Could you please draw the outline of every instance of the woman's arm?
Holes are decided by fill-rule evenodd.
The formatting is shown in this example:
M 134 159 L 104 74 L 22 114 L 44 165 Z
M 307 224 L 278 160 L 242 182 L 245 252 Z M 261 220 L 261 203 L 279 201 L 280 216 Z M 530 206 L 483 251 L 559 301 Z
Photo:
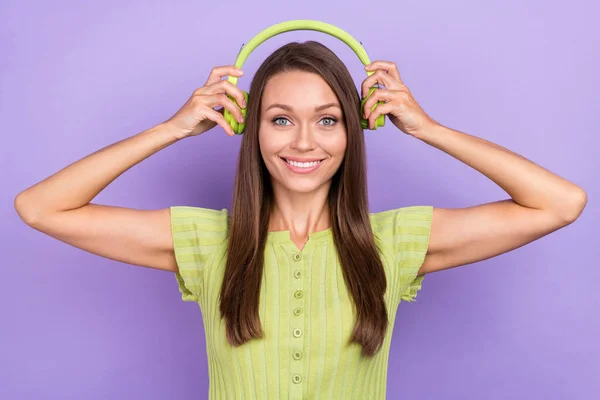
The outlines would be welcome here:
M 15 206 L 21 217 L 27 222 L 36 222 L 51 213 L 63 212 L 76 209 L 86 205 L 114 180 L 129 169 L 160 150 L 177 141 L 171 130 L 165 124 L 160 124 L 150 129 L 107 146 L 77 161 L 29 188 L 18 194 L 15 200 Z
M 509 193 L 512 199 L 499 201 L 460 209 L 434 208 L 427 255 L 418 275 L 480 261 L 503 253 L 524 245 L 573 222 L 581 213 L 587 202 L 587 196 L 582 188 L 515 153 L 489 141 L 445 127 L 425 113 L 401 78 L 396 63 L 379 60 L 366 66 L 366 70 L 375 71 L 361 83 L 363 98 L 376 83 L 385 85 L 386 89 L 375 89 L 365 102 L 363 112 L 371 127 L 380 115 L 387 114 L 394 125 L 403 132 L 441 150 L 485 175 Z
M 532 209 L 542 210 L 555 215 L 565 221 L 572 221 L 578 217 L 587 202 L 586 194 L 581 187 L 555 174 L 520 155 L 492 142 L 438 124 L 432 128 L 424 131 L 415 136 L 424 142 L 439 149 L 483 174 L 505 190 L 517 204 Z
M 131 264 L 174 271 L 176 267 L 173 253 L 169 209 L 155 210 L 140 210 L 92 204 L 91 200 L 110 183 L 123 173 L 143 160 L 177 141 L 173 128 L 163 123 L 97 151 L 74 163 L 18 194 L 15 200 L 15 207 L 22 220 L 30 226 L 59 240 L 92 253 Z
M 582 188 L 515 153 L 489 141 L 437 124 L 413 136 L 441 150 L 485 175 L 505 190 L 513 199 L 500 201 L 459 209 L 434 208 L 428 254 L 418 275 L 471 263 L 489 258 L 517 248 L 570 224 L 578 218 L 587 204 L 587 196 Z
M 68 166 L 60 171 L 18 194 L 15 200 L 15 207 L 19 215 L 27 224 L 48 235 L 89 252 L 126 263 L 173 271 L 177 270 L 172 242 L 170 209 L 152 210 L 140 210 L 91 204 L 91 200 L 110 183 L 127 170 L 153 154 L 181 139 L 202 134 L 219 124 L 230 136 L 235 134 L 223 115 L 226 109 L 241 123 L 244 113 L 228 96 L 235 99 L 242 107 L 246 107 L 244 91 L 222 78 L 226 76 L 240 76 L 244 73 L 233 65 L 213 67 L 204 85 L 194 91 L 186 103 L 168 120 L 150 129 L 108 146 Z

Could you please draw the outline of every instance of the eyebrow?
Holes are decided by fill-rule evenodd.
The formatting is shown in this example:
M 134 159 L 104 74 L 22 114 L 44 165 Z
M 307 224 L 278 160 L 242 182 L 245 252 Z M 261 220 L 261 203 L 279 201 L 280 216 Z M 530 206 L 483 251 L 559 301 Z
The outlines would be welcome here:
M 271 105 L 264 111 L 268 111 L 272 108 L 281 108 L 288 111 L 292 112 L 293 108 L 290 106 L 285 104 L 275 103 Z M 340 105 L 337 103 L 328 103 L 323 105 L 315 107 L 315 112 L 318 112 L 331 107 L 336 107 L 341 109 Z

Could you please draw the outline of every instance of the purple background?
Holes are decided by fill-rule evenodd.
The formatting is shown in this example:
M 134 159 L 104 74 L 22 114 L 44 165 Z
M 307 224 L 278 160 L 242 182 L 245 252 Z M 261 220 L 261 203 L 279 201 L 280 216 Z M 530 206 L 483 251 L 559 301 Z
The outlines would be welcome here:
M 592 399 L 600 391 L 598 219 L 598 134 L 600 102 L 597 2 L 527 1 L 425 1 L 333 2 L 306 0 L 296 5 L 272 2 L 140 1 L 2 1 L 0 8 L 0 113 L 3 137 L 0 146 L 2 278 L 0 282 L 0 399 L 130 399 L 205 398 L 209 382 L 201 313 L 196 305 L 182 302 L 172 273 L 122 264 L 84 252 L 25 226 L 13 208 L 15 194 L 96 150 L 156 125 L 172 115 L 205 80 L 213 66 L 233 63 L 241 45 L 267 26 L 290 19 L 316 19 L 337 25 L 363 43 L 372 59 L 396 61 L 404 80 L 426 112 L 442 124 L 505 146 L 585 188 L 589 205 L 576 223 L 517 250 L 485 261 L 428 275 L 416 302 L 400 305 L 389 361 L 388 399 Z M 385 128 L 367 132 L 370 205 L 373 212 L 409 205 L 464 207 L 509 197 L 503 190 L 486 177 L 444 153 L 397 130 L 388 120 Z M 126 172 L 94 199 L 96 203 L 149 209 L 180 205 L 230 208 L 240 137 L 230 138 L 218 127 L 204 135 L 174 144 Z M 281 34 L 264 43 L 248 58 L 239 86 L 247 90 L 257 67 L 270 52 L 289 41 L 316 39 L 332 48 L 350 68 L 358 89 L 366 75 L 359 60 L 345 44 L 323 33 L 304 31 Z

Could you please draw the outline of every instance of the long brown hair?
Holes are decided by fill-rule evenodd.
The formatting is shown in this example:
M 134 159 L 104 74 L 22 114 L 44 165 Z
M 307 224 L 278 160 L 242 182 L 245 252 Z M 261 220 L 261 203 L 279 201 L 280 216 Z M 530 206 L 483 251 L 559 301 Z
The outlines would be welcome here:
M 382 345 L 388 324 L 388 317 L 384 299 L 387 284 L 383 266 L 374 242 L 369 215 L 367 193 L 365 144 L 360 118 L 360 97 L 350 74 L 343 62 L 329 49 L 319 42 L 310 41 L 302 43 L 293 42 L 280 47 L 263 62 L 254 76 L 250 86 L 245 129 L 240 148 L 229 231 L 227 261 L 220 296 L 220 317 L 226 319 L 226 333 L 228 342 L 236 347 L 253 338 L 263 338 L 263 333 L 258 312 L 263 268 L 264 252 L 274 197 L 269 174 L 260 152 L 258 135 L 262 94 L 269 78 L 278 73 L 295 70 L 317 73 L 330 85 L 341 105 L 347 130 L 347 146 L 343 161 L 332 179 L 327 201 L 330 213 L 333 237 L 346 285 L 353 298 L 357 319 L 350 341 L 361 344 L 363 355 L 373 356 Z

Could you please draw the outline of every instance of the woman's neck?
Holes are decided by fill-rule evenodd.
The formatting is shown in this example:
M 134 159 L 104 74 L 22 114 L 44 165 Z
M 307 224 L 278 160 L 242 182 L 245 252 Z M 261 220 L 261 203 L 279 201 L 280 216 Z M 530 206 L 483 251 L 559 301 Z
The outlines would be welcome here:
M 327 199 L 327 193 L 323 194 L 315 193 L 308 194 L 304 193 L 292 193 L 288 192 L 280 196 L 275 195 L 273 208 L 271 212 L 268 231 L 289 231 L 291 237 L 303 238 L 307 238 L 309 233 L 323 231 L 331 226 L 330 214 Z

